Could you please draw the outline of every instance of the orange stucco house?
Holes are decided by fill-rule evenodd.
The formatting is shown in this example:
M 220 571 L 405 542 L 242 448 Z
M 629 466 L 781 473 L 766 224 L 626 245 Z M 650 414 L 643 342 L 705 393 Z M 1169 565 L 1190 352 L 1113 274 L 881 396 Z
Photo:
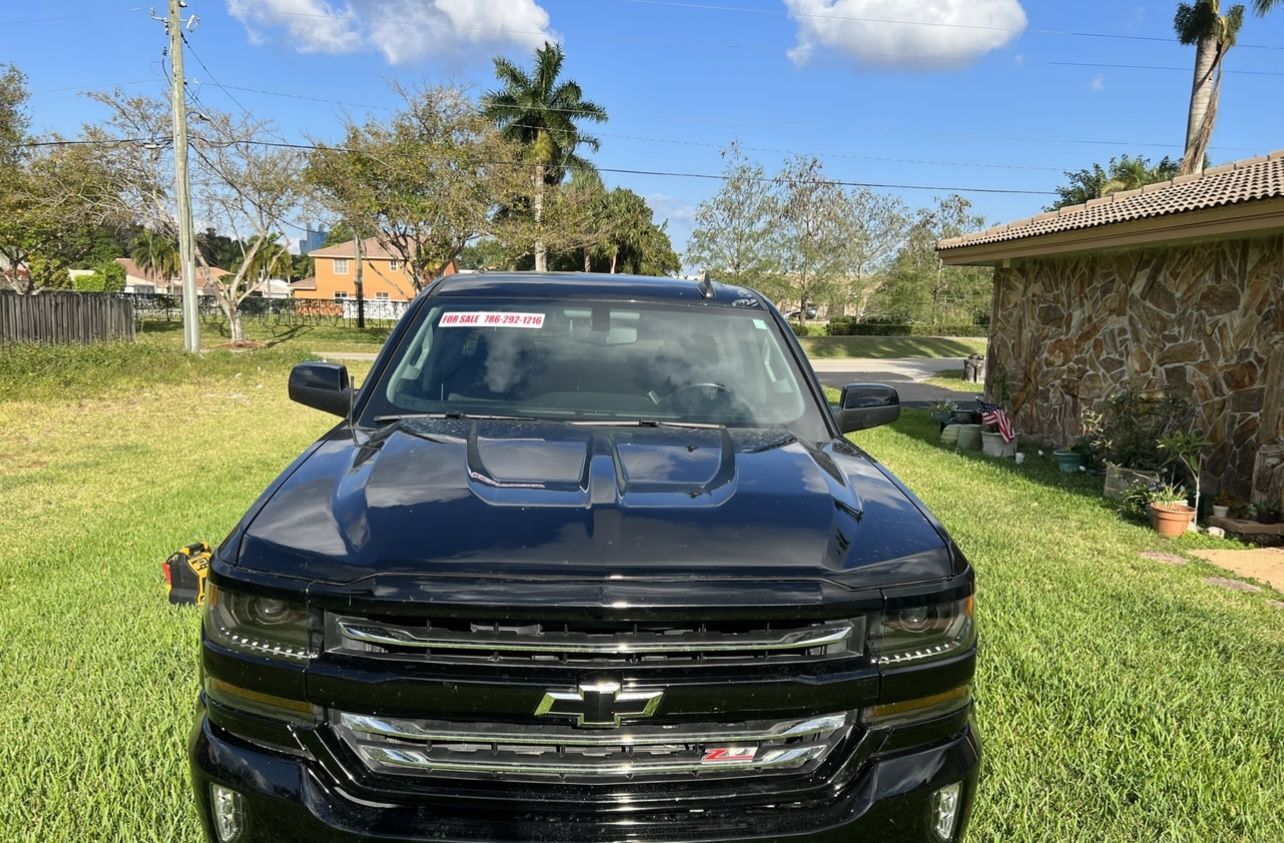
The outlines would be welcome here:
M 315 261 L 315 276 L 293 283 L 292 288 L 294 298 L 332 301 L 356 298 L 356 275 L 355 240 L 307 252 Z M 414 298 L 416 292 L 412 277 L 397 256 L 382 246 L 375 237 L 362 240 L 362 277 L 365 300 L 408 301 Z M 453 274 L 457 269 L 452 261 L 443 274 Z

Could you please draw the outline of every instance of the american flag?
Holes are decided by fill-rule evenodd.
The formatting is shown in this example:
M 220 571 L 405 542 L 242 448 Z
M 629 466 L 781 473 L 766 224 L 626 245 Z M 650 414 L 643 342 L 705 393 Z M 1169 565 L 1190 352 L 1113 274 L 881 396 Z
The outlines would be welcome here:
M 977 403 L 979 412 L 981 412 L 983 425 L 995 424 L 1005 442 L 1010 442 L 1014 440 L 1015 434 L 1011 421 L 1001 406 L 978 400 Z

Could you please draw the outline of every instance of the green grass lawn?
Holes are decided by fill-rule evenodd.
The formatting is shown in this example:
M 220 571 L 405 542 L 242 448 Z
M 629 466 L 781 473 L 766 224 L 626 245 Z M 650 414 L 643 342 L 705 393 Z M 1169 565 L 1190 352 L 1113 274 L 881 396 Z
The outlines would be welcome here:
M 371 322 L 364 330 L 351 326 L 328 324 L 304 325 L 291 325 L 267 319 L 246 318 L 243 323 L 247 338 L 270 347 L 289 347 L 309 351 L 356 351 L 377 352 L 390 333 L 395 322 Z M 176 321 L 145 320 L 136 335 L 140 342 L 176 349 L 182 346 L 182 324 Z M 205 349 L 217 348 L 230 342 L 230 335 L 226 322 L 215 320 L 201 323 L 201 346 Z
M 960 369 L 941 372 L 934 376 L 921 382 L 969 395 L 978 395 L 984 392 L 984 383 L 975 383 L 964 380 Z
M 894 427 L 862 432 L 858 442 L 889 465 L 944 519 L 977 568 L 982 639 L 976 698 L 987 756 L 971 841 L 1278 841 L 1284 828 L 1284 612 L 1270 605 L 1268 594 L 1244 594 L 1210 586 L 1201 579 L 1215 570 L 1194 561 L 1182 567 L 1164 566 L 1138 556 L 1149 548 L 1181 551 L 1212 541 L 1193 537 L 1170 542 L 1122 520 L 1103 504 L 1090 477 L 1061 476 L 1050 462 L 1036 459 L 1021 467 L 941 450 L 924 413 L 911 411 Z M 331 423 L 329 416 L 287 402 L 284 384 L 291 356 L 282 351 L 213 356 L 184 364 L 183 378 L 153 382 L 125 374 L 58 398 L 48 374 L 16 374 L 8 370 L 31 357 L 0 356 L 0 841 L 196 841 L 199 838 L 186 777 L 185 743 L 196 689 L 198 614 L 165 603 L 158 564 L 179 545 L 198 538 L 220 541 L 268 481 Z M 133 372 L 163 371 L 162 361 L 145 356 Z
M 800 337 L 799 341 L 807 355 L 813 359 L 850 357 L 869 358 L 948 357 L 965 357 L 971 353 L 986 353 L 987 342 L 986 338 L 953 338 L 896 336 L 890 337 L 868 336 L 827 336 L 823 337 Z

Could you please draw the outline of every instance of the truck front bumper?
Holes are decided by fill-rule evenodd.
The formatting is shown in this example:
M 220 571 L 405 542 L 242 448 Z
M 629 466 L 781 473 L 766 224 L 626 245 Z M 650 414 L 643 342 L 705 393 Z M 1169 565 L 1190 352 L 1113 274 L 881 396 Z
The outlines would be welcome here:
M 933 794 L 955 782 L 961 785 L 956 828 L 947 840 L 962 839 L 979 776 L 980 745 L 970 720 L 956 735 L 927 747 L 873 757 L 849 787 L 833 793 L 822 805 L 768 804 L 758 795 L 745 801 L 729 799 L 720 810 L 675 808 L 664 812 L 552 813 L 538 800 L 513 800 L 481 811 L 437 802 L 378 802 L 358 797 L 309 758 L 280 753 L 246 742 L 210 722 L 203 710 L 198 713 L 190 745 L 192 779 L 202 822 L 209 840 L 215 841 L 210 787 L 218 785 L 240 794 L 241 829 L 235 843 L 301 841 L 320 843 L 363 841 L 439 841 L 446 843 L 517 843 L 521 841 L 557 841 L 561 843 L 693 843 L 707 841 L 768 843 L 772 841 L 831 843 L 867 840 L 883 843 L 944 843 L 932 829 Z

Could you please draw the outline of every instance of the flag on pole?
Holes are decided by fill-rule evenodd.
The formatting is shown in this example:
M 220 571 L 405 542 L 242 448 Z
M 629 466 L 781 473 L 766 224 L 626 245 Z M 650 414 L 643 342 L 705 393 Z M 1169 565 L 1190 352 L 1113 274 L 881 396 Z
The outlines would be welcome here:
M 978 399 L 977 404 L 982 416 L 982 423 L 988 425 L 996 425 L 1005 443 L 1013 441 L 1016 436 L 1010 419 L 1001 406 L 983 401 Z

